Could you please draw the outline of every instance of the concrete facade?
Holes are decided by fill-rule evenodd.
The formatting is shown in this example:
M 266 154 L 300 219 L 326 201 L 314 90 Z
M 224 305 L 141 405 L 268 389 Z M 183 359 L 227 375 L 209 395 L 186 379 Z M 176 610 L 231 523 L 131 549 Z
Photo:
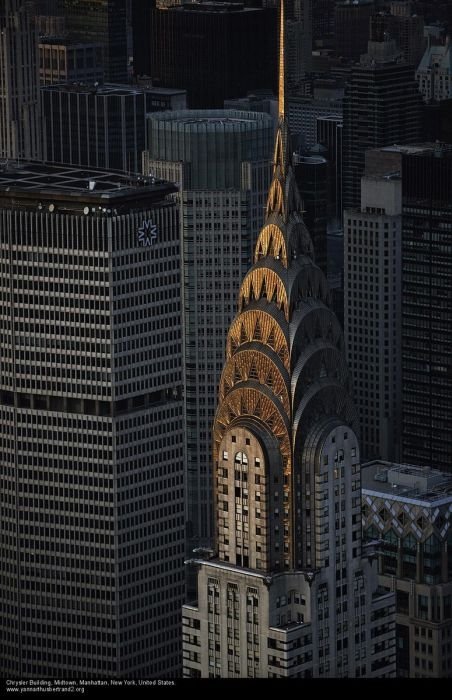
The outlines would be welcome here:
M 271 144 L 273 139 L 273 121 L 268 114 L 227 110 L 191 110 L 150 115 L 148 119 L 148 136 L 149 150 L 144 157 L 144 173 L 168 179 L 179 184 L 176 199 L 179 205 L 183 248 L 185 351 L 185 403 L 187 434 L 187 528 L 190 547 L 212 543 L 213 534 L 212 487 L 210 468 L 212 451 L 211 432 L 221 371 L 224 361 L 226 333 L 234 314 L 240 280 L 249 268 L 258 230 L 262 223 L 266 194 L 270 177 Z
M 366 176 L 361 179 L 361 208 L 354 210 L 344 210 L 344 283 L 345 287 L 344 314 L 348 365 L 353 373 L 355 402 L 361 419 L 361 448 L 364 459 L 378 458 L 396 459 L 401 425 L 401 299 L 402 277 L 402 185 L 400 174 L 382 176 Z
M 433 469 L 380 461 L 373 461 L 362 466 L 363 533 L 367 540 L 380 540 L 377 552 L 380 585 L 387 590 L 396 592 L 397 676 L 419 678 L 452 678 L 451 638 L 452 634 L 452 532 L 450 526 L 452 507 L 452 478 L 449 474 Z

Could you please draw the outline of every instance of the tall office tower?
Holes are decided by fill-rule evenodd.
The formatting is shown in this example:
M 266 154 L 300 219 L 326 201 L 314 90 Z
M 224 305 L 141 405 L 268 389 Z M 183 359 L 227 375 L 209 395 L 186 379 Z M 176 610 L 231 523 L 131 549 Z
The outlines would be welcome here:
M 150 75 L 150 49 L 149 42 L 150 32 L 151 10 L 155 9 L 156 5 L 156 0 L 132 0 L 131 15 L 133 46 L 133 72 L 135 76 L 144 75 Z
M 452 215 L 450 204 L 452 193 L 452 147 L 438 144 L 428 148 L 402 152 L 403 203 L 402 363 L 403 409 L 402 442 L 402 458 L 404 462 L 433 466 L 448 472 L 452 471 L 452 351 Z
M 188 93 L 188 107 L 193 108 L 223 108 L 224 99 L 242 97 L 256 89 L 264 88 L 276 90 L 276 84 L 273 77 L 276 73 L 276 39 L 275 24 L 276 10 L 272 8 L 247 8 L 238 3 L 218 2 L 189 3 L 164 10 L 152 10 L 151 17 L 150 48 L 151 52 L 150 75 L 163 86 L 186 88 Z
M 128 76 L 126 0 L 58 0 L 59 11 L 65 16 L 68 31 L 71 38 L 79 41 L 91 43 L 101 43 L 103 48 L 103 59 L 105 75 L 105 80 L 109 82 L 123 83 L 127 82 Z
M 344 252 L 343 229 L 342 184 L 342 142 L 343 118 L 339 115 L 319 116 L 316 121 L 317 127 L 317 143 L 327 148 L 325 156 L 329 162 L 328 203 L 327 210 L 327 277 L 331 295 L 333 309 L 343 328 L 344 321 Z
M 452 656 L 450 639 L 452 635 L 452 533 L 451 524 L 452 502 L 452 476 L 439 470 L 377 460 L 362 466 L 363 533 L 367 540 L 379 539 L 378 555 L 379 585 L 396 592 L 397 675 L 401 677 L 447 677 L 452 678 Z
M 38 59 L 38 40 L 33 18 L 29 13 L 28 4 L 17 0 L 4 0 L 0 6 L 0 159 L 17 159 L 38 160 L 41 155 Z
M 103 64 L 103 53 L 101 44 L 74 43 L 61 37 L 41 37 L 39 41 L 39 76 L 41 85 L 49 85 L 57 83 L 79 82 L 91 84 L 103 82 L 104 75 Z
M 375 0 L 343 0 L 336 3 L 334 22 L 335 44 L 336 55 L 345 59 L 357 62 L 366 51 L 369 38 L 370 23 L 370 19 L 375 10 Z
M 397 171 L 402 174 L 402 414 L 401 457 L 405 463 L 429 466 L 433 464 L 443 471 L 450 472 L 452 460 L 452 439 L 449 427 L 452 421 L 452 387 L 451 376 L 452 338 L 450 321 L 452 313 L 452 262 L 450 257 L 451 231 L 452 223 L 449 203 L 452 191 L 452 146 L 448 144 L 421 143 L 416 145 L 396 145 L 368 152 L 366 156 L 366 172 L 371 171 L 376 175 Z
M 317 143 L 323 145 L 327 150 L 327 156 L 330 163 L 330 199 L 329 222 L 331 222 L 331 229 L 336 232 L 342 229 L 342 161 L 343 159 L 342 146 L 343 119 L 342 115 L 327 115 L 317 117 L 316 121 L 317 131 Z
M 345 208 L 358 207 L 360 202 L 360 184 L 364 169 L 364 154 L 367 149 L 398 143 L 414 143 L 419 140 L 421 125 L 421 101 L 414 78 L 414 69 L 400 60 L 393 41 L 388 40 L 380 42 L 369 42 L 368 53 L 361 57 L 360 63 L 353 66 L 346 84 L 343 113 L 344 118 L 343 137 L 343 204 Z
M 0 170 L 0 291 L 3 311 L 0 320 L 0 401 L 1 499 L 0 666 L 5 677 L 37 678 L 160 677 L 180 674 L 180 612 L 184 591 L 182 342 L 178 213 L 169 196 L 175 188 L 167 183 L 132 185 L 130 179 L 103 171 L 89 171 L 35 164 Z
M 41 89 L 44 134 L 43 157 L 48 162 L 112 169 L 135 173 L 141 172 L 142 153 L 146 146 L 146 115 L 154 110 L 169 108 L 173 99 L 176 105 L 185 106 L 186 91 L 158 88 L 144 88 L 133 86 L 109 84 L 97 85 L 61 84 L 44 87 Z
M 334 17 L 336 0 L 315 0 L 312 5 L 312 30 L 313 40 L 323 40 L 334 32 Z
M 287 84 L 289 89 L 300 84 L 301 82 L 311 70 L 312 56 L 312 0 L 288 0 L 286 24 L 286 60 Z
M 213 504 L 210 468 L 212 451 L 211 431 L 221 371 L 224 361 L 224 347 L 227 330 L 233 318 L 240 280 L 248 270 L 257 233 L 262 223 L 266 193 L 270 179 L 271 148 L 274 134 L 273 121 L 269 115 L 263 113 L 217 110 L 189 111 L 149 115 L 149 151 L 145 159 L 145 172 L 177 182 L 183 249 L 185 340 L 185 390 L 187 449 L 187 531 L 190 550 L 197 544 L 210 545 L 213 537 Z
M 419 89 L 425 102 L 429 103 L 434 101 L 438 102 L 452 98 L 452 46 L 449 36 L 446 41 L 445 45 L 432 45 L 427 48 L 416 71 L 416 79 L 418 83 Z
M 71 40 L 68 34 L 65 17 L 61 15 L 37 15 L 35 19 L 39 37 L 39 73 L 41 85 L 70 82 L 87 82 L 92 84 L 104 81 L 103 54 L 103 46 L 99 43 L 88 43 Z
M 402 242 L 402 182 L 399 174 L 362 177 L 361 183 L 361 207 L 344 211 L 344 281 L 345 285 L 344 326 L 348 365 L 353 375 L 355 403 L 361 420 L 361 453 L 364 459 L 395 459 L 398 455 L 400 429 L 401 355 L 400 336 L 401 332 Z
M 410 0 L 406 2 L 403 0 L 395 0 L 390 3 L 390 11 L 395 20 L 395 37 L 399 47 L 406 62 L 412 65 L 417 66 L 423 54 L 425 46 L 424 31 L 424 18 L 416 10 L 415 4 Z
M 198 602 L 183 606 L 184 675 L 208 677 L 290 677 L 391 676 L 394 672 L 394 599 L 391 593 L 379 596 L 370 562 L 361 556 L 361 530 L 359 448 L 356 433 L 357 416 L 350 398 L 341 331 L 328 303 L 328 288 L 321 270 L 312 262 L 312 244 L 300 212 L 301 203 L 292 168 L 290 138 L 284 111 L 284 42 L 281 36 L 279 109 L 280 119 L 275 145 L 273 178 L 268 195 L 265 221 L 256 245 L 254 263 L 242 283 L 239 295 L 239 311 L 230 327 L 214 425 L 214 470 L 216 523 L 216 551 L 213 558 L 192 560 L 198 571 Z M 283 7 L 281 3 L 281 35 L 284 27 Z
M 325 156 L 326 149 L 320 145 L 293 155 L 293 167 L 296 183 L 302 200 L 303 214 L 303 219 L 310 233 L 315 253 L 315 263 L 327 277 L 327 240 L 328 206 L 329 164 Z
M 290 129 L 294 135 L 300 136 L 302 143 L 305 148 L 312 148 L 317 142 L 317 128 L 316 123 L 318 118 L 333 115 L 342 115 L 343 106 L 344 88 L 334 80 L 319 80 L 315 82 L 312 97 L 298 96 L 293 94 L 288 97 L 288 114 Z

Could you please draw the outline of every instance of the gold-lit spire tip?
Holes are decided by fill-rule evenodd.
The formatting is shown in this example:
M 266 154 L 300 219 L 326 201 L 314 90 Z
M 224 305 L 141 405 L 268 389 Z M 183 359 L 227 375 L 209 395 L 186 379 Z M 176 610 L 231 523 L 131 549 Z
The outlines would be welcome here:
M 284 119 L 285 115 L 285 23 L 284 0 L 280 0 L 280 21 L 279 31 L 280 35 L 279 40 L 279 90 L 278 99 L 279 115 L 280 119 Z

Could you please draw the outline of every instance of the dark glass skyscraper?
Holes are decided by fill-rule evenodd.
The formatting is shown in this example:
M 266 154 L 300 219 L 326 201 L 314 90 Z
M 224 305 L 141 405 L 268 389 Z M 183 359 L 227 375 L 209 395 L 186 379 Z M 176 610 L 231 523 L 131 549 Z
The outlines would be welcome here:
M 98 86 L 74 84 L 45 85 L 41 90 L 44 128 L 43 158 L 48 162 L 112 169 L 136 173 L 141 171 L 141 157 L 146 144 L 145 122 L 147 113 L 171 108 L 172 101 L 185 105 L 185 93 L 177 90 L 108 84 Z
M 28 159 L 39 159 L 41 155 L 38 58 L 37 32 L 27 3 L 16 0 L 3 0 L 0 4 L 0 158 L 11 159 L 23 158 Z M 15 69 L 20 65 L 20 70 Z
M 336 2 L 334 20 L 335 46 L 337 55 L 346 59 L 355 61 L 359 60 L 360 55 L 365 53 L 369 36 L 369 28 L 370 18 L 375 9 L 375 0 L 343 0 L 339 2 Z
M 106 81 L 119 83 L 127 81 L 127 49 L 126 0 L 59 0 L 59 8 L 66 18 L 67 29 L 72 37 L 81 41 L 93 43 L 98 42 L 102 44 L 104 52 L 104 72 Z
M 346 85 L 343 107 L 343 205 L 345 209 L 360 205 L 360 183 L 364 168 L 364 154 L 367 149 L 399 143 L 414 143 L 420 139 L 421 119 L 421 99 L 414 80 L 414 69 L 399 59 L 393 40 L 380 42 L 369 42 L 369 52 L 361 58 L 361 62 L 352 67 Z
M 403 271 L 402 308 L 402 397 L 403 404 L 402 457 L 405 462 L 437 467 L 445 471 L 452 471 L 452 213 L 452 148 L 438 145 L 417 153 L 402 153 L 403 199 L 403 230 L 402 249 Z
M 225 99 L 243 97 L 251 90 L 262 88 L 276 88 L 276 40 L 275 9 L 245 8 L 241 4 L 210 2 L 188 4 L 167 9 L 151 11 L 151 30 L 149 39 L 151 52 L 150 75 L 163 86 L 187 89 L 189 108 L 222 108 Z
M 304 221 L 309 230 L 314 247 L 316 264 L 327 276 L 327 229 L 328 207 L 328 186 L 329 164 L 323 154 L 327 149 L 313 149 L 300 155 L 294 155 L 294 174 L 303 204 L 303 215 Z

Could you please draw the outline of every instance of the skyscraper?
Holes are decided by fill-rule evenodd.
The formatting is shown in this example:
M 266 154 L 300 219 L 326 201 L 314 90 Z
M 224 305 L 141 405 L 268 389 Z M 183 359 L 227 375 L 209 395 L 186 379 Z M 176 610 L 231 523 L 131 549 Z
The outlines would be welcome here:
M 40 127 L 38 58 L 38 39 L 33 17 L 29 13 L 28 4 L 17 0 L 4 0 L 0 6 L 0 159 L 15 159 L 22 158 L 30 160 L 39 159 L 41 154 Z
M 294 154 L 294 160 L 293 165 L 296 182 L 303 202 L 303 217 L 310 234 L 314 248 L 316 265 L 327 275 L 327 232 L 328 210 L 328 189 L 329 163 L 325 157 L 326 149 L 318 145 L 311 149 Z
M 365 53 L 369 38 L 370 22 L 371 15 L 375 10 L 375 0 L 342 0 L 336 3 L 334 21 L 335 45 L 337 57 L 338 56 L 348 60 L 358 61 L 361 55 Z
M 325 40 L 327 36 L 332 34 L 334 30 L 334 11 L 336 0 L 315 0 L 312 5 L 312 31 L 313 39 Z
M 131 15 L 133 42 L 133 71 L 135 76 L 144 75 L 150 75 L 150 47 L 149 43 L 150 32 L 151 10 L 156 7 L 156 0 L 132 0 L 131 5 Z
M 41 38 L 39 42 L 40 72 L 40 85 L 50 85 L 56 83 L 80 82 L 91 84 L 103 82 L 104 75 L 103 66 L 103 52 L 100 44 L 75 43 L 63 38 L 49 37 L 51 38 Z
M 128 74 L 126 4 L 126 0 L 57 0 L 59 11 L 65 16 L 67 28 L 71 38 L 84 42 L 101 43 L 103 50 L 105 80 L 109 82 L 123 83 L 127 82 Z
M 348 343 L 355 343 L 362 334 L 363 341 L 356 360 L 363 390 L 363 381 L 373 381 L 367 373 L 374 373 L 379 395 L 379 405 L 383 407 L 383 393 L 391 395 L 390 365 L 392 364 L 396 375 L 401 374 L 402 423 L 397 449 L 404 463 L 436 467 L 446 472 L 451 471 L 452 439 L 449 427 L 452 421 L 452 392 L 451 373 L 452 341 L 450 320 L 452 315 L 451 217 L 449 202 L 452 191 L 452 148 L 449 144 L 421 143 L 409 145 L 395 145 L 369 151 L 366 155 L 366 171 L 378 178 L 384 175 L 395 182 L 394 176 L 399 173 L 402 183 L 401 280 L 401 359 L 391 358 L 391 306 L 397 299 L 397 280 L 398 254 L 394 255 L 398 246 L 394 236 L 398 227 L 397 219 L 381 218 L 388 225 L 379 244 L 380 256 L 372 267 L 371 259 L 376 253 L 375 221 L 379 212 L 347 213 L 348 228 L 354 239 L 349 252 L 348 287 L 350 304 L 355 314 L 360 308 L 363 321 L 360 328 L 355 325 L 350 329 L 356 339 L 348 338 Z M 375 355 L 374 344 L 365 342 L 366 335 L 370 338 L 380 337 L 380 358 Z M 371 300 L 381 294 L 379 310 L 370 308 Z M 369 401 L 368 411 L 376 410 L 377 403 Z M 387 205 L 395 206 L 394 197 L 387 198 Z M 382 207 L 384 199 L 380 197 L 381 205 L 375 199 L 373 207 Z M 375 429 L 375 423 L 369 413 L 371 430 Z M 377 287 L 375 278 L 384 274 Z M 386 324 L 377 328 L 377 319 Z M 374 231 L 369 229 L 373 219 Z M 389 362 L 382 362 L 385 354 Z M 362 400 L 367 400 L 364 390 Z
M 180 609 L 184 592 L 184 539 L 182 355 L 179 230 L 177 208 L 168 197 L 175 189 L 169 183 L 131 183 L 129 178 L 101 171 L 35 164 L 4 168 L 0 172 L 0 427 L 1 474 L 0 483 L 2 543 L 0 549 L 0 666 L 5 677 L 31 678 L 161 677 L 180 674 Z
M 317 142 L 327 148 L 327 156 L 330 163 L 330 207 L 329 218 L 335 231 L 342 228 L 342 171 L 343 149 L 342 141 L 343 123 L 343 117 L 340 115 L 330 115 L 317 117 L 316 121 L 317 129 Z
M 148 117 L 148 135 L 149 151 L 145 159 L 145 174 L 151 173 L 178 183 L 177 199 L 180 207 L 181 235 L 183 242 L 183 269 L 185 333 L 185 393 L 187 440 L 187 531 L 191 546 L 211 543 L 213 532 L 211 462 L 212 449 L 211 434 L 219 381 L 224 360 L 225 337 L 234 314 L 240 279 L 249 268 L 257 233 L 262 223 L 266 194 L 270 177 L 271 146 L 274 132 L 272 118 L 264 113 L 223 110 L 188 111 L 156 113 Z
M 346 84 L 343 113 L 344 118 L 343 135 L 343 202 L 344 208 L 358 207 L 360 202 L 360 183 L 364 168 L 364 154 L 367 149 L 399 143 L 414 143 L 419 140 L 421 125 L 421 99 L 414 80 L 414 68 L 401 61 L 393 40 L 369 41 L 367 54 L 362 56 L 360 63 L 352 67 Z
M 216 530 L 216 546 L 212 558 L 192 560 L 198 571 L 198 601 L 183 607 L 184 645 L 184 676 L 283 677 L 391 676 L 394 672 L 394 595 L 379 595 L 372 566 L 361 550 L 360 467 L 356 412 L 349 394 L 350 385 L 340 327 L 328 303 L 328 290 L 324 275 L 312 261 L 312 243 L 300 213 L 301 204 L 292 169 L 290 139 L 284 110 L 284 6 L 281 2 L 279 125 L 275 146 L 273 178 L 268 195 L 265 222 L 256 244 L 254 263 L 244 279 L 239 294 L 239 310 L 229 330 L 214 427 L 214 467 Z
M 288 116 L 291 132 L 300 136 L 304 148 L 310 148 L 316 145 L 317 141 L 317 119 L 334 115 L 341 117 L 343 109 L 344 88 L 333 80 L 323 81 L 318 80 L 314 86 L 313 97 L 305 97 L 292 94 L 288 100 Z
M 243 97 L 250 91 L 262 88 L 275 89 L 276 49 L 276 34 L 274 30 L 275 10 L 271 8 L 250 8 L 238 3 L 210 2 L 188 3 L 163 10 L 151 10 L 150 53 L 150 75 L 163 86 L 187 89 L 189 107 L 194 109 L 207 108 L 222 108 L 225 99 Z
M 352 372 L 354 383 L 354 398 L 361 420 L 361 453 L 364 459 L 396 459 L 399 455 L 399 439 L 401 427 L 401 327 L 402 265 L 402 182 L 400 173 L 389 172 L 383 175 L 370 175 L 371 167 L 361 181 L 361 207 L 344 211 L 344 281 L 345 285 L 344 326 L 348 365 Z
M 426 148 L 402 149 L 403 207 L 403 241 L 402 245 L 403 271 L 402 306 L 402 381 L 403 391 L 402 458 L 404 462 L 434 466 L 444 471 L 452 472 L 452 434 L 450 428 L 452 421 L 452 215 L 450 204 L 452 193 L 452 149 L 451 145 L 431 144 Z
M 171 99 L 185 107 L 186 91 L 179 90 L 110 84 L 95 85 L 91 84 L 62 84 L 45 86 L 41 89 L 44 132 L 43 157 L 48 162 L 59 163 L 119 170 L 138 174 L 141 170 L 142 153 L 146 146 L 146 115 L 151 112 L 171 107 Z
M 287 83 L 289 88 L 294 87 L 300 83 L 311 70 L 312 56 L 312 0 L 289 0 L 287 9 L 286 28 L 286 61 Z

